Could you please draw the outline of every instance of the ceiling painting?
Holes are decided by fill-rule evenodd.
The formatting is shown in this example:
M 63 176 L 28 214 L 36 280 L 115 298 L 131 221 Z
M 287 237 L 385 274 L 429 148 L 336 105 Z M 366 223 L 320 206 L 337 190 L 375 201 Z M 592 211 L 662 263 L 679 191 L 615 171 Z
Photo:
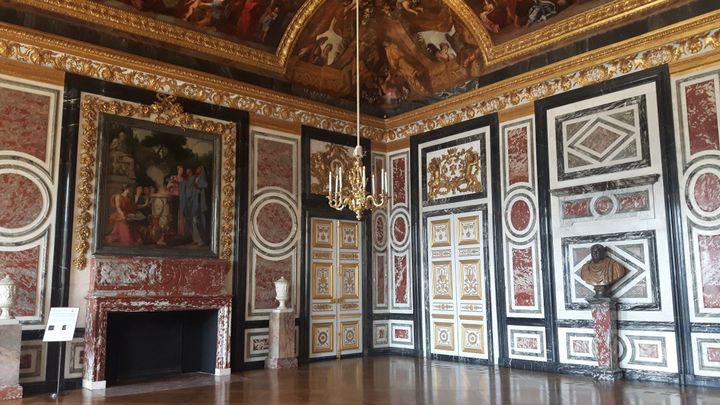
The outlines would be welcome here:
M 231 39 L 238 40 L 249 45 L 272 52 L 276 50 L 284 34 L 298 10 L 303 5 L 303 0 L 95 0 L 109 5 L 146 13 L 148 16 L 180 25 L 212 35 L 219 35 Z
M 431 95 L 462 83 L 482 72 L 483 62 L 480 49 L 470 32 L 444 2 L 439 0 L 391 1 L 376 0 L 361 2 L 360 52 L 361 56 L 361 98 L 365 104 L 385 106 L 395 105 Z M 297 69 L 296 80 L 309 82 L 303 84 L 331 94 L 335 96 L 354 97 L 355 12 L 353 3 L 348 0 L 328 0 L 312 19 L 296 44 L 294 55 L 297 59 Z M 332 76 L 335 80 L 322 80 Z
M 660 10 L 685 4 L 691 0 L 12 0 L 17 3 L 68 16 L 97 27 L 125 32 L 133 38 L 148 38 L 158 46 L 171 45 L 175 49 L 187 49 L 191 55 L 239 70 L 235 78 L 248 71 L 258 76 L 265 87 L 280 88 L 291 94 L 351 109 L 355 99 L 355 6 L 360 3 L 360 67 L 361 99 L 367 113 L 383 117 L 400 113 L 473 90 L 488 83 L 491 73 L 550 50 L 647 16 Z
M 495 45 L 507 42 L 552 24 L 556 24 L 564 20 L 610 2 L 612 0 L 468 0 L 467 3 L 478 17 L 482 25 Z

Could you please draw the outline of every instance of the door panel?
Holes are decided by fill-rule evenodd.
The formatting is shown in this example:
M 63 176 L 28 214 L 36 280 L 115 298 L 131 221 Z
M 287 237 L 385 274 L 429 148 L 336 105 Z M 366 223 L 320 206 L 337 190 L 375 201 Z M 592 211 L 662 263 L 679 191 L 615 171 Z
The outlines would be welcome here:
M 360 238 L 362 225 L 358 222 L 311 218 L 311 227 L 311 322 L 310 357 L 328 357 L 362 352 L 361 336 L 362 337 L 361 247 Z
M 427 219 L 428 258 L 430 269 L 430 295 L 431 353 L 487 359 L 487 341 L 486 302 L 483 292 L 486 280 L 487 266 L 484 262 L 484 242 L 487 236 L 484 235 L 481 212 L 464 213 L 432 216 Z

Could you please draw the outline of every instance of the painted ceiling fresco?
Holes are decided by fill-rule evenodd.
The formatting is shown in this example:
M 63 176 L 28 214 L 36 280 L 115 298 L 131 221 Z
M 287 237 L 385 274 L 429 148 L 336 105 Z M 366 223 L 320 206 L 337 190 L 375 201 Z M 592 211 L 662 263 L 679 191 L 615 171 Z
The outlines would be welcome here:
M 355 6 L 360 1 L 361 98 L 364 104 L 381 113 L 412 109 L 411 105 L 422 105 L 473 89 L 484 75 L 545 51 L 644 16 L 661 8 L 683 3 L 687 0 L 304 0 L 88 0 L 87 4 L 97 4 L 115 12 L 126 13 L 129 33 L 171 43 L 227 59 L 234 67 L 251 71 L 290 85 L 291 93 L 319 100 L 334 100 L 347 107 L 355 97 L 354 59 L 355 47 Z M 153 23 L 153 34 L 144 34 L 141 29 Z
M 303 0 L 97 0 L 95 1 L 146 13 L 151 16 L 213 35 L 220 35 L 232 40 L 237 40 L 249 45 L 274 52 L 297 11 L 303 4 Z

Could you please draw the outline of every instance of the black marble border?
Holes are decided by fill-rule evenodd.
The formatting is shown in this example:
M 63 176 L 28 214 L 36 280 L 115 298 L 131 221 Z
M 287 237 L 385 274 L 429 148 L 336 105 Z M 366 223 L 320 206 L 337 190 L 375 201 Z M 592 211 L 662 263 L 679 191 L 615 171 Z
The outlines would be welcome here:
M 417 174 L 408 177 L 410 182 L 410 197 L 412 232 L 411 257 L 412 255 L 414 287 L 412 301 L 416 303 L 413 318 L 415 325 L 415 356 L 422 357 L 425 341 L 422 329 L 422 320 L 424 309 L 418 305 L 423 302 L 421 292 L 422 284 L 421 249 L 423 249 L 420 232 L 421 210 L 420 202 L 421 192 L 417 176 L 421 172 L 418 154 L 421 144 L 485 127 L 489 127 L 490 156 L 492 157 L 490 171 L 490 179 L 500 179 L 499 120 L 497 113 L 493 113 L 447 127 L 441 128 L 419 135 L 410 138 L 410 174 Z M 502 218 L 500 181 L 490 181 L 491 193 L 493 227 L 487 231 L 495 235 L 502 235 Z M 495 258 L 495 270 L 496 288 L 498 296 L 497 302 L 501 302 L 504 298 L 504 286 L 500 277 L 504 270 L 502 263 L 497 261 L 498 257 L 503 257 L 503 245 L 496 240 L 492 250 Z M 504 310 L 498 305 L 498 314 L 492 314 L 492 308 L 489 304 L 485 314 L 489 317 L 498 316 L 499 331 L 488 331 L 488 343 L 492 342 L 492 333 L 498 333 L 501 337 L 507 334 L 502 332 L 505 321 Z M 476 198 L 472 194 L 456 197 L 458 201 L 469 201 Z M 490 303 L 494 298 L 493 291 L 488 290 L 486 302 Z M 505 345 L 500 338 L 501 354 Z M 488 328 L 492 330 L 492 321 L 488 321 Z M 426 182 L 423 177 L 423 190 Z M 450 359 L 455 362 L 460 359 Z M 422 172 L 426 171 L 423 165 Z M 437 357 L 442 360 L 442 355 Z M 487 184 L 484 191 L 487 192 Z

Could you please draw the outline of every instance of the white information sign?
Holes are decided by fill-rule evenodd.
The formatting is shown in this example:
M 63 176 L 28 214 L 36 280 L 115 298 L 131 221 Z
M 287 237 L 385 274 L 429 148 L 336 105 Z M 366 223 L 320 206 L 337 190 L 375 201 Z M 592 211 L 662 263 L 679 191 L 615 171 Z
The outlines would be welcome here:
M 52 307 L 50 311 L 43 339 L 44 342 L 64 342 L 71 341 L 73 338 L 79 312 L 79 308 L 63 307 Z

